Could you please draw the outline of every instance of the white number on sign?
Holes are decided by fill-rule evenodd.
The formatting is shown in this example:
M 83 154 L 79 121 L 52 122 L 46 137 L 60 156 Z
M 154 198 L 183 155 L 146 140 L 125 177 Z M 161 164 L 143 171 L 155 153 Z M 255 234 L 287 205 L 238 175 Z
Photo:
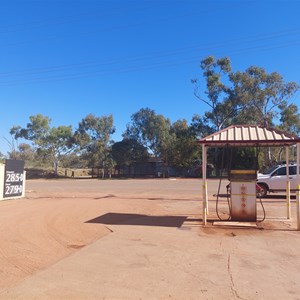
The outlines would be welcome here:
M 23 187 L 22 185 L 11 185 L 9 186 L 5 186 L 5 195 L 18 194 L 22 193 Z
M 12 182 L 16 182 L 23 181 L 23 174 L 17 173 L 6 173 L 6 181 L 7 183 Z

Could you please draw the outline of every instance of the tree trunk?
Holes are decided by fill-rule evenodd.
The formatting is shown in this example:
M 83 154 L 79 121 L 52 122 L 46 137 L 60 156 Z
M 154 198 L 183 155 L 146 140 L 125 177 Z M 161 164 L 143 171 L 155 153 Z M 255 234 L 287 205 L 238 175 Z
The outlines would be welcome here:
M 54 170 L 55 176 L 58 176 L 58 169 L 59 161 L 56 160 L 53 162 L 54 166 Z

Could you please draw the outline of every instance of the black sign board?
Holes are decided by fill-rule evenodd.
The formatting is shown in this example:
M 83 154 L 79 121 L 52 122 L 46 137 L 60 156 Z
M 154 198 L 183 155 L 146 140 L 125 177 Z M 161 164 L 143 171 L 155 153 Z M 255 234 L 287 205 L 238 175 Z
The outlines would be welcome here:
M 13 160 L 10 159 L 6 160 L 5 168 L 4 189 L 4 194 L 3 196 L 4 198 L 21 196 L 22 194 L 23 189 L 24 173 L 24 161 L 20 160 Z

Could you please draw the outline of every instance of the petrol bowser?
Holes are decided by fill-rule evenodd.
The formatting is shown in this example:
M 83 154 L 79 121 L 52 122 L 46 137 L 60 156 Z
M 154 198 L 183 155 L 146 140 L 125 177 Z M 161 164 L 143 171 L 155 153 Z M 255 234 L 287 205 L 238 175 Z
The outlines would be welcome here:
M 230 170 L 230 191 L 231 189 L 230 198 L 231 203 L 230 207 L 231 219 L 233 221 L 238 221 L 257 222 L 256 192 L 257 170 Z

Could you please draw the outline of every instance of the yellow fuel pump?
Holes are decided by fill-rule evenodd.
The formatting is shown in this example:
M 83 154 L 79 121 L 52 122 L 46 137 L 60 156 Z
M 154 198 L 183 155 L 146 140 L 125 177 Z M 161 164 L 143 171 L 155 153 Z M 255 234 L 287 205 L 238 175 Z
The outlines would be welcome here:
M 256 192 L 256 188 L 257 170 L 230 170 L 230 191 L 231 221 L 240 221 L 257 222 Z

